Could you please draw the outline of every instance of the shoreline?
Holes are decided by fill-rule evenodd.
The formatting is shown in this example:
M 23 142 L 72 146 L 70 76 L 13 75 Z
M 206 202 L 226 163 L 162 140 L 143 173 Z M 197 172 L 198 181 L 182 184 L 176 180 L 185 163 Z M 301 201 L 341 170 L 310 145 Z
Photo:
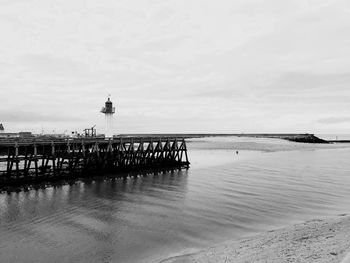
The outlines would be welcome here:
M 203 250 L 195 253 L 175 256 L 161 260 L 159 263 L 216 263 L 233 262 L 237 263 L 256 262 L 271 262 L 275 263 L 284 262 L 297 262 L 350 263 L 350 215 L 342 214 L 337 216 L 316 219 L 274 230 L 267 231 L 260 234 L 229 241 Z

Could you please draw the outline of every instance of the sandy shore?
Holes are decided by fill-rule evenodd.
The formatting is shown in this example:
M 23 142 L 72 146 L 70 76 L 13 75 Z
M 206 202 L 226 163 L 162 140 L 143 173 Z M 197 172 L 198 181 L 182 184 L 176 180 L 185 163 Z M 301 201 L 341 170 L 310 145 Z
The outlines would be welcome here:
M 209 262 L 213 263 L 224 262 L 246 263 L 251 262 L 272 262 L 276 263 L 287 262 L 319 262 L 330 263 L 335 262 L 350 263 L 350 254 L 347 255 L 350 250 L 350 216 L 344 215 L 340 215 L 332 218 L 314 220 L 261 234 L 257 236 L 250 237 L 234 241 L 227 242 L 221 245 L 193 254 L 174 257 L 161 261 L 163 263 L 205 263 Z

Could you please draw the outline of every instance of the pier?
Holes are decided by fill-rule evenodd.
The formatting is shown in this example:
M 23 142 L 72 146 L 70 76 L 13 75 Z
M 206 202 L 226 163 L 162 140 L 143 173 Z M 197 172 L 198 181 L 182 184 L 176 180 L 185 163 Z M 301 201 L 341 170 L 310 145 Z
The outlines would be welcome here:
M 43 140 L 26 140 L 0 141 L 0 187 L 7 186 L 15 186 L 40 182 L 81 177 L 86 177 L 92 174 L 102 175 L 107 172 L 115 174 L 132 171 L 148 171 L 156 169 L 177 168 L 189 167 L 189 163 L 185 139 L 176 137 L 163 139 L 158 137 L 121 137 L 107 140 L 92 138 Z

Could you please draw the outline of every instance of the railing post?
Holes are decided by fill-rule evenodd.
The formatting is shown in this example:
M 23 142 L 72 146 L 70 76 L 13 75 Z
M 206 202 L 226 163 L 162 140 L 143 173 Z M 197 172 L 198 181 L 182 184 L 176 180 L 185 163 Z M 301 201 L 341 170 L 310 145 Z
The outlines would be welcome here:
M 55 154 L 56 156 L 55 151 L 55 145 L 53 141 L 51 143 L 51 154 L 52 168 L 53 174 L 55 177 L 56 173 L 56 159 Z
M 35 142 L 34 145 L 34 157 L 35 171 L 35 175 L 37 178 L 39 174 L 38 169 L 38 161 L 37 150 L 37 146 Z
M 185 154 L 186 160 L 186 164 L 189 165 L 188 157 L 187 153 L 187 149 L 185 140 L 183 137 L 183 142 Z

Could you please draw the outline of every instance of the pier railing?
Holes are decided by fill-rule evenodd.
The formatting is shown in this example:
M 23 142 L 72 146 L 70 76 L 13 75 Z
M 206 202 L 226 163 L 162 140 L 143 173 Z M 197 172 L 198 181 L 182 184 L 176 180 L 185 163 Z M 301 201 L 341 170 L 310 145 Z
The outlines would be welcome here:
M 117 138 L 112 140 L 92 139 L 63 139 L 39 141 L 24 141 L 0 142 L 0 186 L 15 185 L 55 179 L 63 179 L 86 176 L 93 173 L 102 174 L 106 172 L 111 172 L 115 173 L 128 171 L 149 170 L 160 168 L 181 167 L 188 167 L 189 163 L 185 139 L 178 138 L 137 138 L 127 137 L 125 138 Z

